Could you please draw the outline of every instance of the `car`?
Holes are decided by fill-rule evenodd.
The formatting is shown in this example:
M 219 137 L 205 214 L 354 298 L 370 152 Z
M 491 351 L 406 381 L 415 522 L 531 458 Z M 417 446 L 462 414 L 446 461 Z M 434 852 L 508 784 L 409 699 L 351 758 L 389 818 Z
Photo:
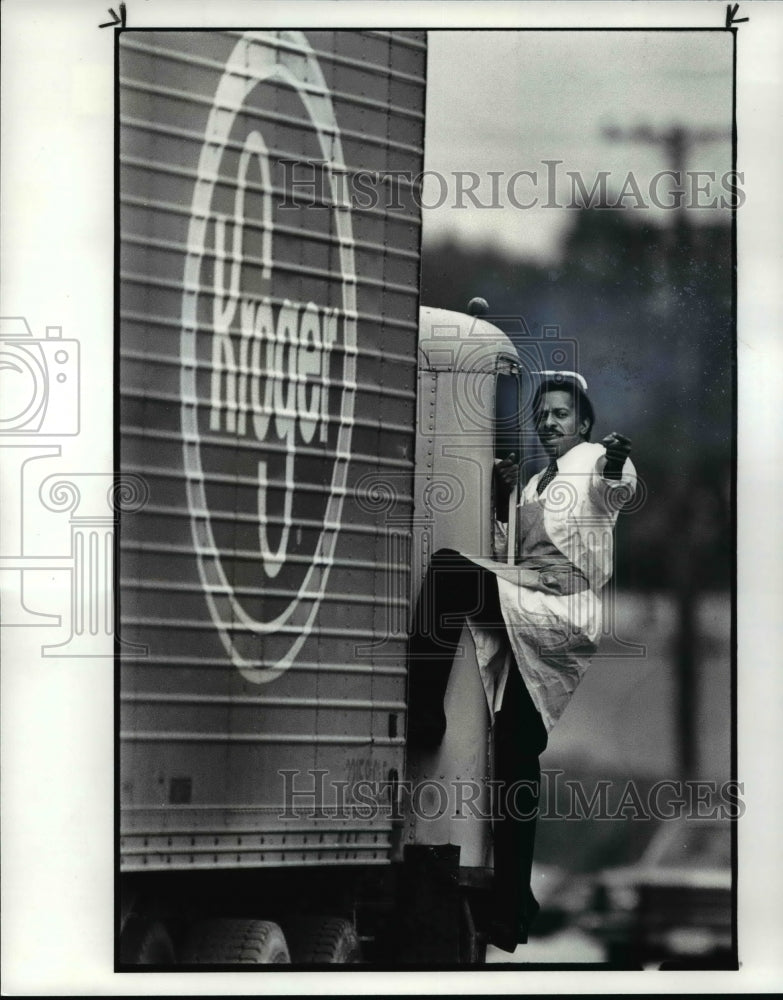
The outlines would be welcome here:
M 732 905 L 731 828 L 729 820 L 696 818 L 662 821 L 637 864 L 604 870 L 596 877 L 590 905 L 579 921 L 580 926 L 603 942 L 609 963 L 624 966 L 674 968 L 736 968 L 734 956 Z

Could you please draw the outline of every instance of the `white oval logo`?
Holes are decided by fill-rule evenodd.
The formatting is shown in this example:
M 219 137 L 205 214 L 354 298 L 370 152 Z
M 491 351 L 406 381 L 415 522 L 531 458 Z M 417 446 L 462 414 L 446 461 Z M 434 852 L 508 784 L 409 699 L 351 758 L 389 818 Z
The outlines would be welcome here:
M 341 140 L 330 95 L 317 60 L 301 31 L 246 33 L 230 54 L 209 115 L 192 203 L 182 305 L 181 354 L 181 422 L 192 535 L 205 597 L 225 651 L 247 680 L 258 683 L 274 679 L 292 663 L 309 634 L 327 586 L 340 525 L 351 450 L 356 370 L 356 282 L 350 206 L 341 202 L 339 178 L 345 171 Z M 284 157 L 323 161 L 328 199 L 321 208 L 294 208 L 282 221 L 277 182 Z M 274 135 L 275 146 L 264 141 L 267 130 Z

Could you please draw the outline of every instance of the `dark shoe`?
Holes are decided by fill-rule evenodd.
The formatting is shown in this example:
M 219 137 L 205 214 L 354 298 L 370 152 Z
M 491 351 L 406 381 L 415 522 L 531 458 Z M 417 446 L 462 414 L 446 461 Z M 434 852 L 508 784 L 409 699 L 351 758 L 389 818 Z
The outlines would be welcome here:
M 488 939 L 489 943 L 503 951 L 513 953 L 521 942 L 519 939 L 519 928 L 511 924 L 504 924 L 498 921 L 493 921 L 488 928 Z
M 490 922 L 488 932 L 489 942 L 504 951 L 514 952 L 519 945 L 527 943 L 530 928 L 539 911 L 540 907 L 531 890 L 528 888 L 524 905 L 524 912 L 517 920 L 509 919 L 505 920 L 495 917 Z

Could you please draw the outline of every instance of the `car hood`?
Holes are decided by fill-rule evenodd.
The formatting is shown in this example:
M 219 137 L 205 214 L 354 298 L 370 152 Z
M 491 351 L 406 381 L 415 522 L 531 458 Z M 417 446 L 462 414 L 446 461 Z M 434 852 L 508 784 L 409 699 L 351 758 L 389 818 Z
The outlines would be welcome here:
M 598 880 L 607 887 L 632 885 L 638 887 L 642 886 L 682 888 L 686 887 L 730 890 L 732 883 L 732 871 L 721 868 L 700 868 L 652 866 L 648 867 L 634 866 L 628 866 L 604 871 Z

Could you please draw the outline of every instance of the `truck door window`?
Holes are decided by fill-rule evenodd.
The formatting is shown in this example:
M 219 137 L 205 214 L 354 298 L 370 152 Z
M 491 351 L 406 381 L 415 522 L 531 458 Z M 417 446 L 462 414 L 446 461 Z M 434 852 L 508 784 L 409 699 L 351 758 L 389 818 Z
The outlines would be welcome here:
M 494 450 L 496 459 L 506 459 L 513 451 L 519 463 L 521 460 L 521 437 L 520 433 L 521 419 L 521 401 L 520 382 L 518 374 L 498 373 L 496 384 L 495 423 L 495 437 Z
M 494 442 L 494 456 L 497 461 L 508 458 L 511 453 L 515 454 L 517 463 L 522 464 L 521 445 L 521 387 L 518 373 L 498 373 L 496 383 Z M 494 525 L 496 514 L 496 498 L 493 491 L 491 506 L 492 518 L 493 554 L 498 552 L 497 546 L 501 544 L 497 535 Z

